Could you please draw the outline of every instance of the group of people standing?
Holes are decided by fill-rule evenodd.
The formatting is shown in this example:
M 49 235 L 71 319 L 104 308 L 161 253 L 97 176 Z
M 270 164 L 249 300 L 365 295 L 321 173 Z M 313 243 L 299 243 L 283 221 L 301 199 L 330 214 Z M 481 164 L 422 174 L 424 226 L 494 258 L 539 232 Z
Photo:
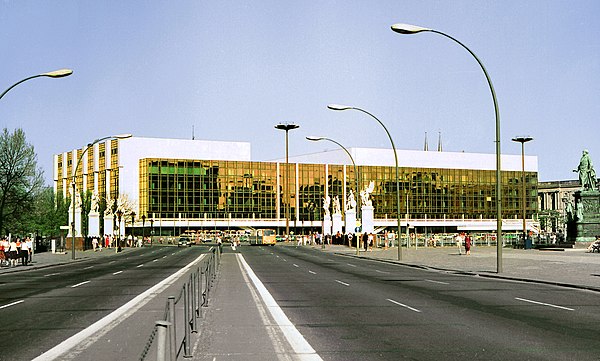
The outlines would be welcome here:
M 32 261 L 33 245 L 33 241 L 28 236 L 24 239 L 17 237 L 9 239 L 5 237 L 0 238 L 0 260 L 3 266 L 4 265 L 12 267 L 17 266 L 20 260 L 21 265 L 26 266 Z

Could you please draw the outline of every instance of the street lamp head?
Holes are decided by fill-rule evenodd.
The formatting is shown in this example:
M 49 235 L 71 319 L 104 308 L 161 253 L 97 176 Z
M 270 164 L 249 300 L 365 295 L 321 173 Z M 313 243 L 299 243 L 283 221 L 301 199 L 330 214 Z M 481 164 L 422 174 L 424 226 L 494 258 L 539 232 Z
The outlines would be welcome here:
M 431 29 L 426 28 L 414 25 L 407 24 L 403 24 L 399 23 L 400 24 L 395 24 L 391 26 L 391 28 L 394 32 L 402 34 L 415 34 L 421 32 L 427 31 L 431 31 Z
M 53 78 L 59 78 L 68 76 L 72 74 L 73 72 L 73 70 L 69 69 L 61 69 L 57 70 L 41 74 L 43 76 L 45 76 Z
M 331 104 L 327 105 L 327 107 L 328 109 L 338 111 L 349 110 L 353 108 L 353 107 L 345 105 L 334 104 Z
M 126 139 L 132 137 L 132 134 L 119 134 L 117 135 L 113 135 L 112 138 L 119 139 Z
M 512 137 L 512 141 L 518 142 L 521 143 L 525 143 L 530 141 L 534 139 L 530 136 L 517 136 L 513 138 Z
M 319 141 L 327 139 L 325 137 L 313 136 L 307 136 L 306 139 L 310 141 Z
M 299 125 L 292 123 L 280 123 L 276 125 L 275 124 L 275 128 L 280 130 L 284 130 L 287 131 L 299 128 Z

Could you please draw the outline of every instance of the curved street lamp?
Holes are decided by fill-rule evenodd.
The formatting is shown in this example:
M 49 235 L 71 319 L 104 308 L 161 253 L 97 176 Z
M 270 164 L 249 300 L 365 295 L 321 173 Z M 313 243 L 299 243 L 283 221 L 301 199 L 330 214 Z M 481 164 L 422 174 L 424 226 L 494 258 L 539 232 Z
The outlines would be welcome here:
M 354 168 L 355 178 L 355 188 L 356 186 L 355 192 L 357 196 L 360 191 L 359 184 L 359 175 L 355 161 L 350 152 L 340 143 L 330 138 L 321 136 L 307 136 L 306 139 L 310 141 L 323 141 L 321 140 L 329 141 L 337 145 L 344 150 L 351 160 Z M 359 243 L 357 239 L 357 252 L 357 256 L 359 253 Z M 358 207 L 359 220 L 360 218 L 360 207 Z
M 88 150 L 96 144 L 104 140 L 111 139 L 125 139 L 133 136 L 130 134 L 123 134 L 117 135 L 109 136 L 97 139 L 92 142 L 88 144 L 79 157 L 74 170 L 72 177 L 72 196 L 71 194 L 72 202 L 72 220 L 71 229 L 72 235 L 71 239 L 72 253 L 72 260 L 75 260 L 75 235 L 76 231 L 75 222 L 75 211 L 76 203 L 75 205 L 76 191 L 76 183 L 77 171 L 84 155 Z
M 356 107 L 344 105 L 334 104 L 329 104 L 327 108 L 334 111 L 355 110 L 362 112 L 368 115 L 377 121 L 384 129 L 391 143 L 392 148 L 394 153 L 395 160 L 396 184 L 397 220 L 398 253 L 397 258 L 399 261 L 402 260 L 402 247 L 400 239 L 400 232 L 401 228 L 400 219 L 400 194 L 399 179 L 398 160 L 396 148 L 392 138 L 388 130 L 384 124 L 379 119 L 369 112 L 363 109 Z M 408 246 L 408 239 L 407 244 Z
M 40 77 L 44 77 L 59 78 L 68 76 L 72 74 L 74 70 L 68 69 L 62 69 L 54 71 L 53 71 L 36 75 L 28 77 L 17 82 L 4 91 L 1 95 L 0 93 L 0 99 L 9 91 L 13 88 L 22 83 L 28 80 Z
M 299 128 L 299 125 L 292 123 L 280 123 L 274 126 L 276 129 L 285 131 L 285 145 L 286 151 L 285 149 L 286 157 L 286 180 L 284 183 L 285 188 L 284 191 L 284 197 L 288 197 L 286 205 L 286 237 L 289 241 L 289 228 L 290 212 L 289 189 L 289 174 L 288 139 L 288 134 L 289 130 L 291 130 Z
M 473 56 L 481 68 L 485 76 L 490 89 L 495 111 L 496 139 L 495 138 L 496 146 L 496 211 L 497 233 L 497 273 L 502 273 L 502 247 L 503 243 L 502 230 L 501 177 L 501 154 L 500 131 L 500 120 L 499 109 L 495 92 L 491 79 L 486 69 L 481 61 L 474 52 L 461 42 L 448 34 L 433 29 L 407 24 L 395 24 L 390 27 L 394 32 L 405 35 L 416 34 L 422 32 L 432 32 L 443 36 L 452 40 L 461 46 Z

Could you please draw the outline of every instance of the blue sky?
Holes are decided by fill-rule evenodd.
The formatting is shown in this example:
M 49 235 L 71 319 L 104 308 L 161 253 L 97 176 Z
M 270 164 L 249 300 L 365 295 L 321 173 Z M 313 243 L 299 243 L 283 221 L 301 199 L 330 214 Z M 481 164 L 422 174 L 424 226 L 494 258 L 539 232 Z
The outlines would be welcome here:
M 576 179 L 575 169 L 583 149 L 600 165 L 599 117 L 600 111 L 600 1 L 511 0 L 493 1 L 310 0 L 300 1 L 197 1 L 60 1 L 0 0 L 0 91 L 25 77 L 61 68 L 73 68 L 74 75 L 60 79 L 40 78 L 21 84 L 0 100 L 0 128 L 23 128 L 50 185 L 53 154 L 80 147 L 102 136 L 125 133 L 149 137 L 191 138 L 193 126 L 196 139 L 251 141 L 253 160 L 270 160 L 284 156 L 284 135 L 272 127 L 279 122 L 296 122 L 301 128 L 290 133 L 290 155 L 301 154 L 336 148 L 331 142 L 306 142 L 305 135 L 325 135 L 349 147 L 391 147 L 383 128 L 360 112 L 332 112 L 325 107 L 330 103 L 353 105 L 370 111 L 385 123 L 399 149 L 422 149 L 427 131 L 430 149 L 436 149 L 439 131 L 445 151 L 494 153 L 495 129 L 493 103 L 483 73 L 471 55 L 451 40 L 436 34 L 399 35 L 389 30 L 393 23 L 409 23 L 440 30 L 458 39 L 474 51 L 487 67 L 496 91 L 500 109 L 502 153 L 520 155 L 520 145 L 510 141 L 515 135 L 532 135 L 534 140 L 526 145 L 526 154 L 539 156 L 539 180 Z

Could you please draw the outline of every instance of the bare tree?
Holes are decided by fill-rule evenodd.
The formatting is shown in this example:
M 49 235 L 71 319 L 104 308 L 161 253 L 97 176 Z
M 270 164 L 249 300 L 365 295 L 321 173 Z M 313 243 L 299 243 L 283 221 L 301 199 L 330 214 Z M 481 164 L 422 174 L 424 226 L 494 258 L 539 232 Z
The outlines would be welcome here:
M 24 218 L 28 216 L 34 205 L 34 198 L 43 189 L 43 171 L 37 166 L 37 156 L 32 145 L 26 143 L 25 132 L 20 128 L 11 133 L 5 127 L 0 135 L 0 234 L 5 234 L 9 231 L 20 232 L 28 231 L 22 227 Z

